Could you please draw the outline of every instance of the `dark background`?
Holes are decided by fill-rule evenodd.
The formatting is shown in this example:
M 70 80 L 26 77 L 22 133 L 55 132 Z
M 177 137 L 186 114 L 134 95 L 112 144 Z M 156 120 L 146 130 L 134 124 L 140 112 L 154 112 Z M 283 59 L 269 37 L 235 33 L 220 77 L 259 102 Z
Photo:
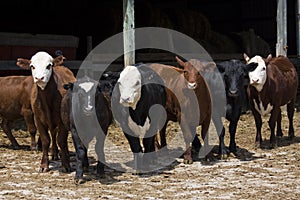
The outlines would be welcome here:
M 231 40 L 235 40 L 235 46 L 231 48 L 220 49 L 216 43 L 214 47 L 207 49 L 211 53 L 242 53 L 246 50 L 235 37 L 235 33 L 246 31 L 253 29 L 255 34 L 263 40 L 269 45 L 271 53 L 275 54 L 276 42 L 276 18 L 277 0 L 146 0 L 135 0 L 135 7 L 136 27 L 151 26 L 165 27 L 175 29 L 187 34 L 204 44 L 204 47 L 219 39 L 229 38 Z M 88 0 L 70 1 L 30 0 L 0 0 L 1 11 L 1 24 L 0 32 L 43 34 L 71 35 L 79 38 L 79 43 L 76 52 L 76 60 L 83 60 L 87 54 L 87 36 L 92 36 L 93 46 L 95 46 L 107 38 L 122 31 L 122 9 L 123 0 L 104 0 L 92 1 Z M 296 43 L 296 14 L 295 10 L 296 0 L 288 0 L 288 55 L 293 57 L 297 54 Z M 197 22 L 198 30 L 194 27 Z M 212 39 L 216 36 L 218 39 Z M 227 46 L 222 44 L 219 46 Z

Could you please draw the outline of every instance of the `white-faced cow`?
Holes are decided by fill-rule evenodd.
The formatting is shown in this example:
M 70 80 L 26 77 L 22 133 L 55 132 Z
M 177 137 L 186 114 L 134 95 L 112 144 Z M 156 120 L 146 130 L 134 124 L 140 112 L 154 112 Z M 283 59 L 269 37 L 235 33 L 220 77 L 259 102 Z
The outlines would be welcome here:
M 76 164 L 76 170 L 75 179 L 76 183 L 83 183 L 83 172 L 88 168 L 89 164 L 87 154 L 87 147 L 93 137 L 96 137 L 95 151 L 98 157 L 97 170 L 97 174 L 101 175 L 104 174 L 104 164 L 105 160 L 104 151 L 104 143 L 108 128 L 112 121 L 112 115 L 108 99 L 104 95 L 101 90 L 99 82 L 96 81 L 87 76 L 80 78 L 78 78 L 76 82 L 63 85 L 68 90 L 67 94 L 63 97 L 62 104 L 61 113 L 63 121 L 67 129 L 71 131 L 74 147 L 75 145 L 77 163 Z
M 277 122 L 277 136 L 282 137 L 281 120 L 282 119 L 280 106 L 287 105 L 287 110 L 289 122 L 289 129 L 288 131 L 289 137 L 294 137 L 293 119 L 294 113 L 294 106 L 296 98 L 298 85 L 298 76 L 295 68 L 288 58 L 283 56 L 274 57 L 270 54 L 267 58 L 263 58 L 257 55 L 250 59 L 245 53 L 244 57 L 247 63 L 247 68 L 250 81 L 247 91 L 249 99 L 249 103 L 256 123 L 256 145 L 260 147 L 262 140 L 261 132 L 262 122 L 261 116 L 271 113 L 269 120 L 269 125 L 271 133 L 270 140 L 270 147 L 272 148 L 277 145 L 275 134 L 275 126 Z
M 112 94 L 112 105 L 113 117 L 120 125 L 130 145 L 131 149 L 134 154 L 134 166 L 135 170 L 140 171 L 142 165 L 139 154 L 143 152 L 143 160 L 152 162 L 154 158 L 151 154 L 146 154 L 155 151 L 154 142 L 154 137 L 165 122 L 165 112 L 164 108 L 166 101 L 166 93 L 163 81 L 160 78 L 154 71 L 144 64 L 139 64 L 135 66 L 128 66 L 122 71 Z M 143 141 L 143 150 L 140 142 L 140 137 Z
M 34 116 L 34 121 L 41 138 L 43 155 L 42 154 L 41 167 L 41 171 L 49 171 L 49 165 L 48 152 L 51 139 L 53 144 L 52 148 L 56 148 L 56 134 L 61 153 L 61 159 L 63 170 L 70 171 L 69 155 L 67 139 L 68 135 L 68 131 L 65 129 L 60 116 L 61 99 L 67 91 L 63 88 L 63 84 L 70 82 L 75 82 L 75 78 L 72 72 L 67 68 L 63 66 L 58 66 L 63 63 L 64 57 L 61 55 L 54 58 L 46 52 L 37 52 L 30 60 L 21 58 L 17 59 L 17 65 L 25 69 L 31 69 L 34 84 L 32 88 L 31 103 Z M 50 130 L 52 138 L 48 135 Z M 56 149 L 54 154 L 58 153 Z

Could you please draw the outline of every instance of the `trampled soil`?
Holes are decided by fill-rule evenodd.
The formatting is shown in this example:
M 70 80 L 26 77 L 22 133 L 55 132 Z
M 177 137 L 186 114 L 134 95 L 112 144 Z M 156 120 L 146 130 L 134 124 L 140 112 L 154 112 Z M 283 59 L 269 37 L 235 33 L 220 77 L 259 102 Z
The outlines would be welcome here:
M 140 175 L 134 175 L 129 172 L 122 172 L 106 167 L 104 177 L 97 177 L 95 173 L 95 159 L 91 154 L 89 158 L 91 165 L 88 173 L 84 175 L 86 182 L 79 185 L 74 184 L 74 172 L 68 173 L 63 173 L 60 168 L 60 161 L 51 161 L 51 171 L 44 173 L 39 173 L 39 168 L 41 152 L 31 151 L 29 147 L 30 141 L 29 134 L 23 130 L 15 130 L 14 134 L 22 148 L 18 150 L 12 149 L 6 135 L 1 130 L 0 137 L 0 199 L 273 199 L 300 199 L 300 113 L 296 112 L 294 120 L 295 138 L 291 140 L 287 138 L 288 125 L 287 116 L 283 114 L 282 127 L 285 137 L 278 139 L 278 147 L 274 149 L 268 149 L 269 136 L 268 117 L 263 119 L 263 136 L 264 140 L 263 149 L 254 148 L 255 128 L 253 116 L 249 114 L 243 114 L 239 123 L 236 138 L 238 147 L 238 157 L 230 157 L 226 160 L 216 160 L 208 163 L 198 159 L 191 165 L 182 164 L 183 159 L 179 158 L 169 166 L 151 173 Z M 127 142 L 119 128 L 112 125 L 110 128 L 108 138 L 129 150 Z M 73 144 L 69 141 L 73 169 L 75 169 L 75 160 Z M 168 128 L 170 138 L 172 130 L 178 129 L 178 124 L 171 122 Z M 226 146 L 229 140 L 228 128 L 226 126 Z

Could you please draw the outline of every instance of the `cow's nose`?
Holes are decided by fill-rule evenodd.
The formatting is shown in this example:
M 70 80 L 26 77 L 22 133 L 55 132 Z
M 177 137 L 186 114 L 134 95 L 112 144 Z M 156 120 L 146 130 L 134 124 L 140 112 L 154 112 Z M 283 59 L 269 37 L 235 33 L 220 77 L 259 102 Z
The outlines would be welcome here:
M 259 79 L 252 79 L 253 84 L 254 83 L 258 83 Z
M 230 94 L 235 95 L 233 94 L 237 94 L 237 90 L 229 90 Z
M 188 88 L 191 89 L 195 89 L 197 85 L 195 81 L 194 83 L 188 83 Z
M 34 78 L 38 81 L 41 81 L 45 78 L 43 77 L 39 78 L 37 77 Z
M 128 103 L 130 99 L 130 97 L 124 97 L 126 98 L 121 98 L 121 103 L 124 102 L 124 103 Z

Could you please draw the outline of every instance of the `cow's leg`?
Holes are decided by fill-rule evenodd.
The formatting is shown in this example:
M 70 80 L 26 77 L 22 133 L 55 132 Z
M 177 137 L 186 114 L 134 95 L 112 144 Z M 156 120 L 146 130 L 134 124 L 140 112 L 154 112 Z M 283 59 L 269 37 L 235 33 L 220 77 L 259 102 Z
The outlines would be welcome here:
M 236 132 L 237 127 L 240 116 L 240 114 L 236 115 L 238 116 L 233 117 L 233 118 L 230 122 L 229 126 L 230 140 L 229 148 L 230 152 L 234 153 L 234 155 L 237 151 L 236 144 L 235 140 Z
M 269 120 L 268 122 L 270 129 L 271 134 L 270 137 L 270 148 L 272 148 L 276 147 L 277 144 L 276 143 L 275 131 L 276 121 L 277 121 L 280 110 L 281 109 L 277 106 L 274 106 L 273 110 L 271 111 L 271 115 Z
M 100 134 L 96 136 L 95 152 L 96 152 L 98 158 L 97 165 L 97 169 L 96 171 L 99 176 L 100 176 L 104 175 L 105 159 L 104 149 L 105 137 L 104 133 L 107 133 L 107 130 L 102 130 L 105 132 L 103 133 L 98 133 Z
M 261 133 L 262 123 L 261 115 L 254 109 L 252 109 L 253 114 L 255 122 L 256 127 L 256 131 L 255 146 L 257 147 L 261 147 L 262 139 Z
M 69 158 L 68 141 L 68 131 L 64 128 L 63 124 L 60 124 L 58 127 L 57 141 L 61 151 L 61 158 L 62 168 L 63 172 L 70 172 L 71 170 Z
M 224 141 L 225 131 L 225 127 L 223 125 L 222 121 L 221 116 L 218 115 L 213 113 L 213 117 L 212 119 L 216 130 L 219 137 L 219 152 L 218 152 L 221 158 L 222 159 L 228 158 L 227 157 L 228 153 L 229 153 L 226 148 Z
M 28 132 L 29 131 L 31 138 L 31 150 L 37 150 L 38 146 L 37 148 L 36 138 L 35 140 L 36 132 L 36 127 L 34 123 L 33 112 L 29 109 L 23 109 L 23 113 L 25 122 L 27 127 Z
M 142 148 L 140 144 L 140 139 L 124 132 L 125 135 L 128 141 L 132 152 L 133 152 L 134 156 L 134 169 L 136 170 L 137 174 L 139 170 L 141 165 L 140 153 L 142 153 Z
M 40 135 L 42 146 L 42 157 L 40 169 L 41 172 L 45 172 L 49 171 L 49 165 L 48 152 L 50 144 L 50 135 L 49 135 L 47 127 L 46 127 L 39 121 L 38 117 L 35 116 L 35 120 L 37 129 Z
M 294 136 L 293 118 L 294 116 L 294 102 L 295 104 L 294 100 L 292 101 L 291 102 L 287 104 L 287 111 L 289 122 L 289 127 L 288 136 L 291 138 L 295 137 Z
M 80 184 L 84 182 L 83 177 L 83 172 L 88 170 L 89 163 L 88 162 L 87 154 L 87 150 L 81 141 L 77 133 L 77 131 L 74 126 L 73 128 L 72 126 L 71 130 L 73 143 L 75 148 L 76 154 L 76 170 L 75 179 L 75 183 Z
M 51 148 L 52 160 L 59 160 L 58 152 L 59 152 L 57 145 L 57 140 L 58 130 L 56 127 L 54 130 L 50 130 L 51 136 L 52 146 Z
M 204 151 L 206 156 L 204 157 L 208 160 L 212 160 L 213 158 L 211 150 L 209 147 L 209 139 L 208 141 L 209 137 L 207 136 L 209 136 L 208 132 L 210 124 L 211 118 L 206 118 L 202 125 L 201 126 L 201 135 L 202 139 L 204 142 Z
M 1 126 L 3 130 L 6 134 L 12 145 L 14 149 L 19 149 L 20 147 L 18 143 L 12 133 L 11 130 L 9 123 L 9 121 L 7 119 L 3 118 L 2 121 Z
M 181 121 L 180 126 L 183 133 L 184 138 L 186 146 L 186 150 L 184 154 L 184 161 L 183 159 L 184 164 L 191 164 L 193 163 L 192 154 L 192 142 L 195 136 L 196 131 L 196 127 L 191 127 L 184 119 L 186 118 L 182 117 L 183 120 Z
M 155 138 L 155 145 L 159 147 L 158 149 L 162 148 L 167 146 L 166 137 L 166 130 L 168 122 L 168 120 L 159 132 L 160 136 L 160 144 L 158 144 L 158 140 L 156 135 Z
M 283 135 L 281 125 L 282 118 L 281 109 L 278 114 L 277 121 L 277 127 L 276 136 L 278 137 L 282 137 Z

